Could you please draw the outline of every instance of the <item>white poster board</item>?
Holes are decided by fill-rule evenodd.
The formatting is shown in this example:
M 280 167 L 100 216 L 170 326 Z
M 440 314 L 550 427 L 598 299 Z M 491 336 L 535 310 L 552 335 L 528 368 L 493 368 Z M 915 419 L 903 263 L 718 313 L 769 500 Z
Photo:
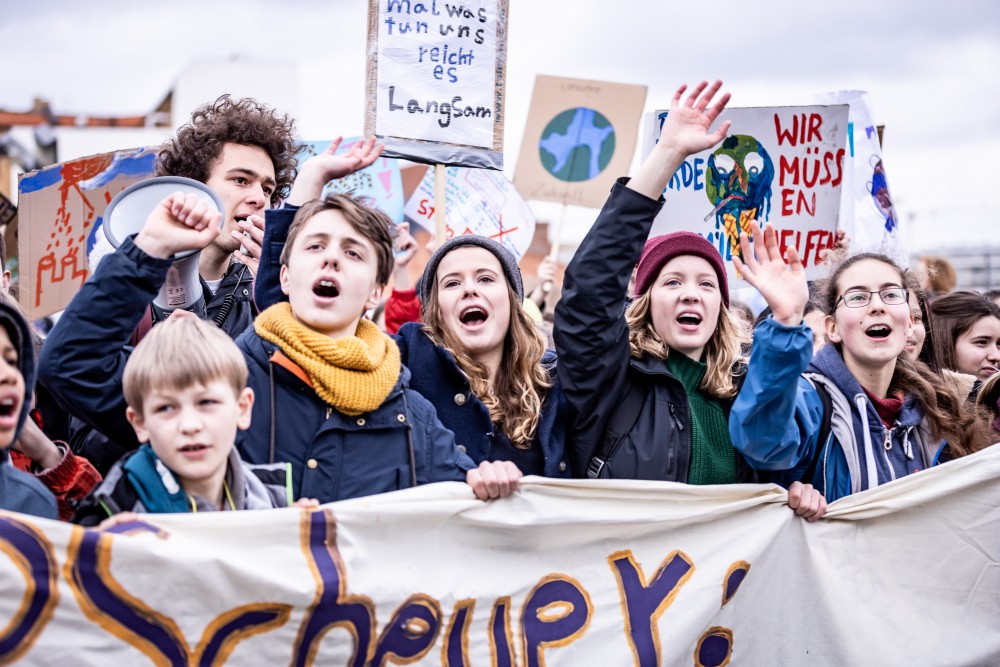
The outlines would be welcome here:
M 500 172 L 449 166 L 446 170 L 446 240 L 456 235 L 473 234 L 490 237 L 499 242 L 520 259 L 527 250 L 534 236 L 535 218 L 530 208 L 512 184 Z M 407 202 L 404 213 L 407 219 L 431 231 L 435 230 L 435 169 L 428 169 L 416 190 Z
M 435 0 L 370 0 L 367 85 L 369 101 L 366 116 L 365 134 L 375 134 L 385 143 L 385 157 L 400 157 L 425 162 L 502 169 L 502 136 L 507 5 L 506 0 L 474 0 L 458 3 Z
M 844 177 L 848 112 L 847 105 L 828 106 L 739 108 L 726 109 L 715 123 L 732 120 L 729 136 L 717 147 L 692 156 L 685 161 L 664 190 L 666 203 L 653 226 L 651 236 L 682 230 L 700 233 L 718 249 L 728 267 L 730 280 L 739 279 L 730 260 L 739 250 L 739 236 L 750 233 L 751 225 L 774 224 L 782 249 L 791 244 L 797 249 L 809 279 L 824 277 L 823 252 L 834 245 Z M 657 111 L 647 126 L 644 139 L 645 155 L 652 149 L 667 111 Z

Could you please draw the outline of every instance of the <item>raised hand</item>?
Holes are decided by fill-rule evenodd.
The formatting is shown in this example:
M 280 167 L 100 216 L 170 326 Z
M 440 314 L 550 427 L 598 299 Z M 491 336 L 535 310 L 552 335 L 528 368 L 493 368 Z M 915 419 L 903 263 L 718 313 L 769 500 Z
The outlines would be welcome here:
M 332 180 L 342 178 L 373 164 L 381 154 L 384 147 L 382 143 L 376 143 L 376 138 L 372 136 L 357 143 L 348 151 L 340 156 L 335 153 L 342 141 L 342 137 L 336 138 L 326 150 L 312 157 L 304 163 L 292 187 L 288 202 L 295 205 L 301 205 L 320 196 L 325 185 Z
M 725 121 L 714 131 L 709 130 L 730 99 L 729 93 L 723 94 L 714 106 L 709 106 L 722 84 L 719 80 L 710 86 L 705 82 L 700 83 L 682 104 L 681 99 L 687 87 L 683 85 L 677 90 L 672 100 L 669 112 L 660 133 L 659 141 L 626 187 L 653 199 L 658 198 L 675 172 L 689 155 L 708 149 L 724 139 L 732 123 Z
M 418 244 L 414 237 L 410 234 L 410 225 L 406 222 L 402 222 L 396 225 L 396 236 L 394 244 L 394 261 L 397 268 L 406 267 L 414 257 L 418 248 Z
M 753 244 L 744 233 L 740 239 L 741 256 L 733 256 L 733 263 L 744 279 L 759 291 L 771 308 L 773 318 L 784 325 L 795 326 L 802 322 L 809 295 L 804 269 L 794 246 L 787 246 L 784 260 L 781 255 L 775 229 L 769 222 L 762 232 L 755 221 L 752 225 Z
M 194 194 L 185 194 L 177 191 L 160 202 L 147 218 L 146 222 L 134 241 L 135 245 L 152 257 L 168 259 L 179 253 L 191 250 L 201 250 L 210 244 L 220 232 L 221 215 L 210 202 Z
M 683 85 L 677 90 L 672 100 L 669 112 L 661 129 L 659 143 L 686 156 L 705 150 L 719 143 L 726 135 L 731 124 L 729 120 L 723 123 L 713 132 L 709 132 L 711 127 L 730 99 L 730 93 L 724 93 L 714 106 L 710 106 L 712 99 L 721 87 L 722 82 L 717 80 L 710 87 L 707 81 L 701 82 L 688 96 L 682 105 L 681 99 L 687 87 Z

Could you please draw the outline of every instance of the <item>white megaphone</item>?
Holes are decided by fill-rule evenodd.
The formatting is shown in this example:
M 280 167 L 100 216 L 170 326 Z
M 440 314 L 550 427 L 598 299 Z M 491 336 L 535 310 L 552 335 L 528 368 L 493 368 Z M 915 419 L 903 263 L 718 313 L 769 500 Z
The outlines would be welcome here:
M 140 232 L 151 212 L 166 198 L 176 192 L 195 195 L 204 200 L 224 215 L 224 207 L 218 196 L 203 183 L 188 178 L 172 176 L 163 176 L 143 180 L 126 188 L 113 198 L 105 210 L 102 226 L 108 241 L 117 249 L 128 237 Z M 206 306 L 198 269 L 199 251 L 193 250 L 175 255 L 166 280 L 152 304 L 154 322 L 162 320 L 175 310 L 182 309 L 191 311 L 204 319 L 206 315 Z

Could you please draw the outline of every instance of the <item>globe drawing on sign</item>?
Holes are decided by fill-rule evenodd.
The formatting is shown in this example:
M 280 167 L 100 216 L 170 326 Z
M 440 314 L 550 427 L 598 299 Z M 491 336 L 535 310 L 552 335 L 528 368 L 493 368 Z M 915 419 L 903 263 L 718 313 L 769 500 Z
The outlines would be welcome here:
M 613 127 L 606 117 L 596 110 L 584 107 L 578 107 L 560 112 L 546 125 L 539 143 L 540 158 L 543 166 L 551 175 L 562 181 L 577 182 L 594 178 L 607 167 L 615 151 L 615 133 Z

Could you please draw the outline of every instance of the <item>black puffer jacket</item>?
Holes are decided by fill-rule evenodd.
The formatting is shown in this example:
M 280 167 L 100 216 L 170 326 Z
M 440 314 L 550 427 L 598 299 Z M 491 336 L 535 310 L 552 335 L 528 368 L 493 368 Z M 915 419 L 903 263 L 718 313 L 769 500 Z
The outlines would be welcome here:
M 663 205 L 625 187 L 626 180 L 619 179 L 598 218 L 566 269 L 563 294 L 555 310 L 555 340 L 559 361 L 557 369 L 563 390 L 576 416 L 576 426 L 570 438 L 574 476 L 586 476 L 589 464 L 615 425 L 615 417 L 627 394 L 642 402 L 636 419 L 610 461 L 605 465 L 600 477 L 688 482 L 691 453 L 690 415 L 687 394 L 682 384 L 670 374 L 665 361 L 647 356 L 637 360 L 630 356 L 629 334 L 624 312 L 628 279 L 640 256 L 655 217 Z M 738 456 L 739 479 L 752 482 L 752 472 Z M 722 404 L 728 415 L 730 403 Z

